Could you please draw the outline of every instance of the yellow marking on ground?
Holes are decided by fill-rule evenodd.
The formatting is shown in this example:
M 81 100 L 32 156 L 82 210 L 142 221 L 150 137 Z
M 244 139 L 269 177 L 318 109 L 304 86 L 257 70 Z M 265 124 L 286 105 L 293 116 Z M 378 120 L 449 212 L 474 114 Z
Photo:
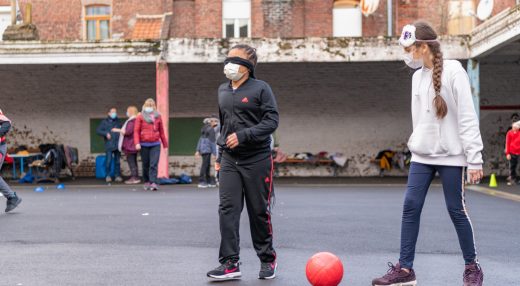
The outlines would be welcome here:
M 477 186 L 468 186 L 467 189 L 477 192 L 489 195 L 495 197 L 501 198 L 518 202 L 520 202 L 520 195 L 518 195 L 502 191 L 492 189 L 487 187 Z

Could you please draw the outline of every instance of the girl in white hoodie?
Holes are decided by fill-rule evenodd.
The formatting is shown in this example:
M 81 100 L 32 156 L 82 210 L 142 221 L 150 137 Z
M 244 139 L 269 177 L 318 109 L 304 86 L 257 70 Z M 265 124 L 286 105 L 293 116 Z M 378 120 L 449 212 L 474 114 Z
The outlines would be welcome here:
M 482 177 L 482 152 L 483 146 L 479 129 L 479 123 L 473 102 L 468 76 L 461 64 L 454 60 L 444 60 L 436 33 L 428 23 L 418 22 L 405 26 L 399 41 L 405 52 L 404 59 L 406 64 L 417 71 L 413 74 L 412 87 L 412 108 L 413 132 L 407 145 L 412 153 L 412 163 L 410 168 L 403 210 L 401 233 L 401 246 L 399 263 L 395 265 L 390 264 L 390 268 L 386 275 L 373 280 L 372 285 L 416 286 L 416 279 L 413 267 L 416 243 L 419 232 L 420 216 L 427 192 L 435 174 L 439 173 L 442 183 L 447 208 L 455 228 L 466 265 L 463 276 L 463 285 L 482 285 L 483 273 L 478 263 L 477 258 L 472 225 L 466 209 L 464 194 L 465 169 L 470 183 L 478 183 Z

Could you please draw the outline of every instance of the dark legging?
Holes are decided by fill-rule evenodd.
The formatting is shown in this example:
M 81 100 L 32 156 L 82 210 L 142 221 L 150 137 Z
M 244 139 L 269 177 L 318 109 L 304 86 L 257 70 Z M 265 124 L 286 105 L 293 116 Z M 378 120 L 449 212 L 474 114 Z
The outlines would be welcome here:
M 520 158 L 520 155 L 515 155 L 511 154 L 511 160 L 509 161 L 510 173 L 511 180 L 515 182 L 519 179 L 517 174 L 518 162 Z
M 127 153 L 126 156 L 127 156 L 127 160 L 131 174 L 131 178 L 137 178 L 139 177 L 138 173 L 137 154 L 138 153 Z
M 143 179 L 145 183 L 154 183 L 159 184 L 157 177 L 158 171 L 158 166 L 160 155 L 160 145 L 149 147 L 142 146 L 141 150 L 141 154 L 143 174 Z
M 415 248 L 419 232 L 420 218 L 426 195 L 429 187 L 436 173 L 438 172 L 442 182 L 446 204 L 449 214 L 454 225 L 458 236 L 459 242 L 466 264 L 473 263 L 476 259 L 476 251 L 472 225 L 465 206 L 464 187 L 464 167 L 427 165 L 414 162 L 411 165 L 408 180 L 407 190 L 405 196 L 402 219 L 401 238 L 400 267 L 412 269 L 415 255 Z

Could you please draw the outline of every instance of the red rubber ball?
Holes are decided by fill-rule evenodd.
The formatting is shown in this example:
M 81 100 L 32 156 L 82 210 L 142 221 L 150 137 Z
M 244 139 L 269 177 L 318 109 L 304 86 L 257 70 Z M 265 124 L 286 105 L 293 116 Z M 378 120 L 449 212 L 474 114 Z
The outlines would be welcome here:
M 312 256 L 308 261 L 306 267 L 306 274 L 307 278 L 311 285 L 316 286 L 338 286 L 342 279 L 344 271 L 342 262 L 337 256 L 331 253 L 327 252 L 321 252 Z

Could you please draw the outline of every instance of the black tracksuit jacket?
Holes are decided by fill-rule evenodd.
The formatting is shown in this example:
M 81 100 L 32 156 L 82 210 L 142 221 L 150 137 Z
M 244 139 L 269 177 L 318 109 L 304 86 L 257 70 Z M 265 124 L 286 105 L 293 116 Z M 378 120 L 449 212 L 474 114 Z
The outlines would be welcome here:
M 270 86 L 266 82 L 252 78 L 250 78 L 234 91 L 230 82 L 223 83 L 219 88 L 218 93 L 219 113 L 221 125 L 221 135 L 217 143 L 220 147 L 217 162 L 220 162 L 222 153 L 225 152 L 237 159 L 245 162 L 249 159 L 263 153 L 270 153 L 271 134 L 273 134 L 278 127 L 279 117 L 276 101 Z M 235 149 L 231 150 L 226 145 L 226 138 L 233 133 L 237 134 L 239 144 Z

